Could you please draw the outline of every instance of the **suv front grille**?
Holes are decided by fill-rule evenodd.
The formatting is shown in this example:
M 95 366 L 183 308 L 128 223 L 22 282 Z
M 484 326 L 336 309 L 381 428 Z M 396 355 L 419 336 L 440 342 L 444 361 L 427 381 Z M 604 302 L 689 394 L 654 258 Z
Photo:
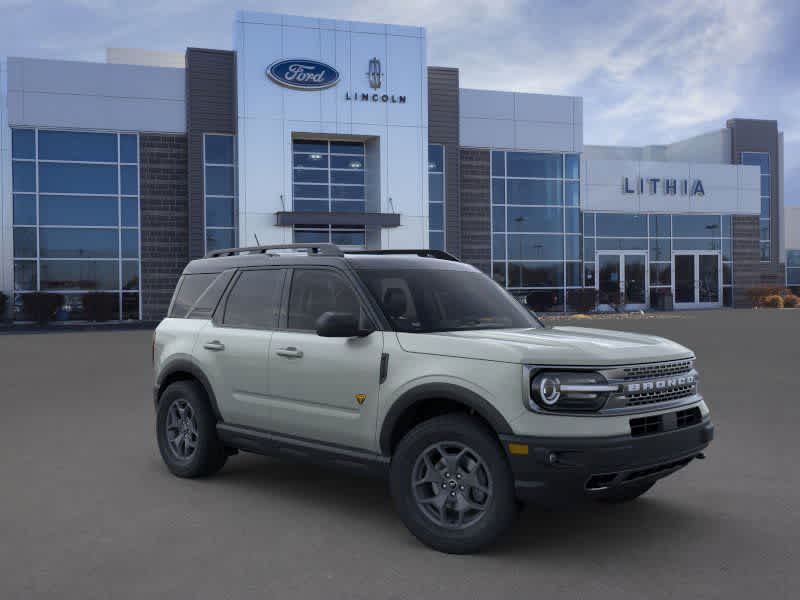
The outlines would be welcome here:
M 695 384 L 679 386 L 665 391 L 657 391 L 642 393 L 630 394 L 626 395 L 628 406 L 639 406 L 669 401 L 691 396 L 695 393 Z
M 696 425 L 702 421 L 702 413 L 698 407 L 691 408 L 671 413 L 634 418 L 629 421 L 632 437 L 637 437 L 659 433 L 676 429 L 680 429 Z
M 624 371 L 623 380 L 627 381 L 643 379 L 655 378 L 684 373 L 688 373 L 692 368 L 692 360 L 686 360 L 684 361 L 676 361 L 636 366 L 626 367 L 622 370 Z

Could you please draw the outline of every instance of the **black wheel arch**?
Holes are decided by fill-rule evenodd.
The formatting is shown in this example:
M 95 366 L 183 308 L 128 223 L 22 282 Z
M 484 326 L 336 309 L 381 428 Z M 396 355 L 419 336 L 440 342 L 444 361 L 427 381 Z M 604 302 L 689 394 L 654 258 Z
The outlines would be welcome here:
M 154 400 L 157 409 L 158 403 L 163 392 L 170 384 L 176 381 L 187 380 L 195 380 L 203 387 L 214 415 L 218 421 L 223 422 L 213 389 L 208 379 L 200 368 L 189 360 L 183 359 L 177 359 L 170 362 L 162 369 L 157 378 Z
M 424 407 L 438 402 L 458 406 L 466 412 L 473 412 L 483 419 L 497 434 L 512 434 L 513 432 L 507 421 L 495 407 L 481 396 L 473 391 L 458 385 L 446 383 L 429 383 L 420 385 L 405 392 L 396 400 L 388 412 L 381 426 L 379 438 L 379 446 L 382 454 L 388 456 L 392 454 L 394 447 L 399 440 L 396 433 L 410 417 Z

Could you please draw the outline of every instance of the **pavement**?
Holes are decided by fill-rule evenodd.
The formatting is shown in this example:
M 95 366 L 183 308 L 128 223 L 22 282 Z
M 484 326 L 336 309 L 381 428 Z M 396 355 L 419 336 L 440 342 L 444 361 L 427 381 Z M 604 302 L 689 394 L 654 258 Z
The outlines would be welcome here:
M 741 598 L 787 599 L 800 597 L 800 397 L 796 385 L 800 368 L 800 310 L 727 310 L 673 314 L 661 318 L 583 319 L 575 324 L 668 336 L 696 350 L 702 389 L 712 409 L 718 437 L 701 460 L 658 484 L 644 498 L 622 507 L 590 505 L 545 511 L 527 508 L 511 533 L 479 556 L 447 556 L 421 546 L 395 516 L 383 481 L 249 455 L 234 456 L 217 476 L 206 480 L 185 481 L 171 476 L 160 461 L 155 442 L 151 398 L 150 331 L 106 331 L 0 336 L 0 599 L 71 598 L 277 599 L 488 598 L 592 599 Z

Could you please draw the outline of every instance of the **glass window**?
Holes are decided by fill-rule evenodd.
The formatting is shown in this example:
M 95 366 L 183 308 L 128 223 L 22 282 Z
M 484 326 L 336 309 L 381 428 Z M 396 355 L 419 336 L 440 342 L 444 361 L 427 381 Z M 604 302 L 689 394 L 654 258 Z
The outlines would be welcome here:
M 761 175 L 761 197 L 767 197 L 771 196 L 770 185 L 770 175 Z
M 498 176 L 502 177 L 505 176 L 505 152 L 499 151 L 493 151 L 491 155 L 491 176 Z
M 573 206 L 578 207 L 580 204 L 580 183 L 578 182 L 568 181 L 564 183 L 565 189 L 565 204 L 569 206 Z
M 584 267 L 585 287 L 595 287 L 595 281 L 594 277 L 595 273 L 595 262 L 588 262 L 584 263 Z
M 365 174 L 363 170 L 331 170 L 331 183 L 358 185 L 364 185 L 364 180 Z M 440 174 L 429 174 L 429 178 L 437 178 L 441 181 L 444 175 Z M 321 182 L 325 182 L 324 178 Z M 322 173 L 326 173 L 323 170 Z
M 335 155 L 330 157 L 331 165 L 331 169 L 362 170 L 364 169 L 364 161 L 361 157 L 347 156 L 337 156 Z M 317 159 L 312 158 L 319 155 L 304 155 L 311 157 L 312 160 L 321 161 L 319 160 L 326 161 L 327 160 L 327 156 L 321 156 Z M 310 166 L 327 168 L 327 161 L 323 164 L 318 164 L 308 165 Z
M 138 198 L 125 197 L 121 199 L 121 226 L 138 227 L 139 223 L 139 219 Z
M 770 197 L 761 197 L 761 207 L 760 216 L 763 218 L 769 218 L 770 214 Z
M 650 263 L 650 284 L 656 286 L 660 285 L 671 286 L 671 263 Z
M 35 192 L 36 188 L 35 163 L 29 162 L 13 161 L 12 166 L 12 186 L 13 192 Z
M 123 258 L 139 258 L 139 231 L 136 229 L 121 229 L 121 250 Z
M 363 142 L 332 141 L 330 145 L 330 154 L 343 154 L 364 156 L 365 151 Z
M 25 159 L 35 159 L 35 132 L 31 129 L 12 129 L 12 158 Z
M 496 206 L 492 208 L 492 232 L 505 232 L 505 214 L 506 210 L 504 206 Z
M 594 213 L 584 213 L 584 222 L 583 226 L 584 228 L 583 235 L 593 237 L 595 234 L 595 217 Z
M 206 246 L 207 252 L 227 248 L 235 247 L 235 234 L 233 229 L 216 229 L 208 228 L 206 231 Z
M 120 137 L 120 163 L 138 163 L 138 140 L 136 134 L 122 134 Z
M 720 217 L 717 215 L 673 215 L 673 233 L 675 237 L 719 237 L 721 234 L 721 228 Z
M 765 219 L 761 219 L 759 227 L 760 233 L 760 238 L 762 241 L 770 239 L 770 227 L 771 223 L 770 220 Z
M 722 227 L 721 231 L 723 237 L 732 237 L 732 217 L 729 215 L 723 215 L 721 218 Z
M 582 263 L 578 262 L 565 262 L 566 269 L 565 274 L 566 280 L 565 285 L 569 287 L 581 287 L 581 273 Z
M 193 306 L 187 316 L 191 318 L 207 319 L 211 317 L 228 285 L 235 272 L 232 268 L 223 272 L 202 292 L 198 299 L 194 302 Z
M 293 148 L 294 152 L 313 153 L 321 153 L 326 154 L 328 151 L 328 143 L 325 141 L 303 140 L 293 140 Z
M 671 243 L 670 239 L 663 239 L 651 238 L 650 243 L 650 261 L 671 261 Z
M 14 261 L 14 289 L 18 291 L 34 291 L 37 289 L 36 272 L 37 262 L 33 260 Z
M 648 235 L 647 231 L 647 216 L 635 214 L 596 213 L 596 236 L 623 237 L 645 237 Z
M 506 180 L 504 179 L 494 178 L 496 179 L 492 179 L 492 204 L 505 204 L 505 184 Z
M 327 228 L 323 229 L 317 230 L 295 230 L 294 235 L 294 241 L 297 243 L 327 243 L 329 240 L 329 232 Z
M 563 287 L 564 283 L 564 262 L 543 262 L 539 263 L 533 262 L 524 263 L 520 262 L 509 262 L 509 287 Z
M 168 317 L 174 317 L 181 318 L 185 317 L 192 306 L 219 275 L 214 273 L 212 274 L 190 274 L 182 276 L 175 292 L 170 311 Z
M 13 234 L 13 253 L 14 257 L 25 258 L 34 258 L 37 256 L 36 247 L 36 228 L 30 227 L 14 227 Z
M 117 194 L 117 165 L 111 165 L 56 163 L 39 163 L 39 191 L 43 193 L 68 193 Z
M 121 320 L 138 320 L 140 315 L 139 302 L 139 293 L 122 293 L 122 311 Z
M 721 250 L 721 244 L 719 239 L 709 238 L 694 238 L 673 238 L 672 242 L 674 250 Z
M 787 250 L 787 267 L 800 267 L 800 250 Z
M 723 260 L 729 261 L 733 261 L 732 246 L 732 240 L 729 238 L 722 238 L 722 254 Z
M 38 160 L 82 161 L 87 162 L 110 162 L 117 163 L 118 159 L 117 146 L 117 135 L 112 133 L 99 133 L 64 131 L 52 131 L 40 130 L 38 140 Z
M 671 237 L 671 217 L 667 214 L 653 214 L 649 216 L 650 224 L 650 237 Z
M 115 291 L 119 289 L 119 265 L 118 261 L 64 260 L 57 261 L 41 260 L 40 265 L 41 270 L 40 283 L 42 290 L 85 290 L 89 291 L 100 290 Z
M 583 242 L 584 252 L 584 260 L 589 261 L 594 261 L 595 249 L 595 240 L 591 238 L 584 238 L 584 244 Z
M 431 144 L 428 146 L 429 172 L 443 173 L 444 168 L 444 156 L 443 145 L 439 144 Z
M 564 311 L 564 294 L 563 290 L 557 289 L 548 289 L 546 290 L 533 290 L 524 295 L 525 305 L 532 310 L 538 312 Z
M 295 168 L 293 172 L 294 180 L 295 182 L 304 183 L 322 183 L 326 184 L 329 183 L 329 171 L 320 169 Z
M 13 223 L 16 225 L 36 225 L 36 196 L 33 194 L 13 194 Z
M 234 227 L 234 199 L 231 197 L 206 197 L 206 227 Z
M 222 323 L 227 326 L 243 328 L 272 329 L 276 328 L 280 302 L 284 272 L 278 269 L 267 269 L 265 270 L 246 270 L 241 272 L 232 289 L 226 301 Z
M 577 154 L 565 154 L 565 178 L 577 180 L 580 179 L 580 156 Z
M 759 166 L 762 174 L 769 174 L 770 154 L 763 152 L 742 152 L 741 159 L 742 164 L 749 165 Z
M 331 239 L 332 243 L 342 246 L 362 247 L 365 246 L 365 230 L 355 231 L 351 231 L 339 230 L 335 227 L 333 227 L 331 233 Z
M 760 260 L 763 262 L 767 262 L 770 260 L 771 252 L 770 242 L 760 242 Z
M 648 242 L 647 238 L 596 238 L 595 242 L 597 250 L 647 250 Z
M 507 152 L 507 159 L 508 177 L 561 178 L 563 174 L 562 163 L 562 154 L 556 154 L 533 153 L 523 152 Z
M 328 169 L 328 155 L 316 153 L 307 154 L 293 153 L 293 167 L 320 169 Z M 333 167 L 338 168 L 353 168 L 348 166 L 353 160 L 348 157 L 334 157 Z
M 504 260 L 506 257 L 506 236 L 502 234 L 493 234 L 492 239 L 492 244 L 493 259 L 497 261 L 498 260 Z
M 234 195 L 234 168 L 221 166 L 206 166 L 206 195 Z
M 325 185 L 297 184 L 294 184 L 294 198 L 320 198 L 329 199 L 329 186 Z
M 567 233 L 580 233 L 580 212 L 578 208 L 564 208 L 565 219 L 564 230 Z
M 333 212 L 358 212 L 363 213 L 365 210 L 365 201 L 340 200 L 336 200 L 331 203 L 331 208 Z
M 439 203 L 431 203 L 429 210 L 429 228 L 432 230 L 443 230 L 443 204 Z
M 513 234 L 508 236 L 508 257 L 512 260 L 560 260 L 564 258 L 564 238 L 560 235 L 549 235 Z
M 135 166 L 120 166 L 121 180 L 121 193 L 124 195 L 138 195 L 138 168 Z
M 118 222 L 118 201 L 116 196 L 89 196 L 49 195 L 41 194 L 40 199 L 40 225 L 47 225 L 117 226 Z
M 432 202 L 442 203 L 444 200 L 444 178 L 443 174 L 429 174 L 429 201 Z
M 508 182 L 508 204 L 531 205 L 563 205 L 562 188 L 561 181 L 528 180 L 514 180 L 510 179 Z
M 723 284 L 726 285 L 732 284 L 732 263 L 723 263 Z
M 122 262 L 122 289 L 127 290 L 138 290 L 139 286 L 139 265 L 138 261 L 127 260 Z
M 229 135 L 207 135 L 205 137 L 205 163 L 209 164 L 230 165 L 234 165 L 234 137 Z
M 347 313 L 360 317 L 361 313 L 360 303 L 351 285 L 341 277 L 331 271 L 318 269 L 296 269 L 292 281 L 289 299 L 287 327 L 291 330 L 302 330 L 311 331 L 315 330 L 318 318 L 324 313 L 329 311 Z
M 296 199 L 294 202 L 294 210 L 302 212 L 328 212 L 330 205 L 329 200 L 300 200 Z
M 364 186 L 354 186 L 332 185 L 331 188 L 331 197 L 334 199 L 357 199 L 364 200 Z
M 39 234 L 40 256 L 51 258 L 115 258 L 119 257 L 118 244 L 118 229 L 53 228 L 41 228 Z
M 578 235 L 567 235 L 565 238 L 565 256 L 566 260 L 581 260 L 581 237 Z
M 509 206 L 507 215 L 508 231 L 521 232 L 563 233 L 563 209 L 559 208 L 543 207 L 521 207 Z

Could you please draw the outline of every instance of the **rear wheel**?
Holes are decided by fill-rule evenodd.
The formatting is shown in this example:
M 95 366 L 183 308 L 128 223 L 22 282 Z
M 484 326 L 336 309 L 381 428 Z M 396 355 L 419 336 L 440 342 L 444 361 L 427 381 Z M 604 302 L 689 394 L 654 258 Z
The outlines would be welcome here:
M 425 544 L 439 551 L 458 554 L 475 552 L 495 540 L 513 521 L 517 512 L 512 473 L 495 435 L 479 422 L 465 415 L 453 414 L 434 418 L 417 426 L 402 439 L 393 456 L 390 475 L 393 500 L 401 518 L 410 531 Z
M 171 472 L 179 477 L 192 478 L 211 475 L 221 469 L 228 457 L 216 433 L 216 419 L 210 408 L 205 391 L 196 381 L 179 381 L 169 385 L 160 397 L 157 414 L 157 439 L 162 458 Z
M 652 488 L 655 482 L 640 484 L 631 484 L 593 496 L 594 500 L 601 503 L 614 504 L 629 502 L 638 498 Z

